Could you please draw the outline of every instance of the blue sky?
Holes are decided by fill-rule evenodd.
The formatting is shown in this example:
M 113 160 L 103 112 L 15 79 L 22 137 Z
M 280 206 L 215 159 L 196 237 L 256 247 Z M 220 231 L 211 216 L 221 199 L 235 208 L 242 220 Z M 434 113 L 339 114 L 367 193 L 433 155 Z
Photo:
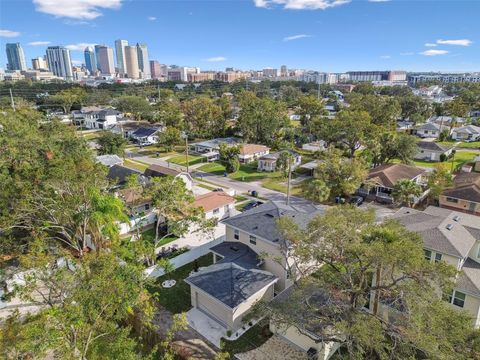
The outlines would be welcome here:
M 402 69 L 409 71 L 480 71 L 480 0 L 442 0 L 215 0 L 209 1 L 117 0 L 2 0 L 0 4 L 0 67 L 5 68 L 5 42 L 20 42 L 24 49 L 28 66 L 31 58 L 43 55 L 48 45 L 66 45 L 72 49 L 72 60 L 82 61 L 84 44 L 104 43 L 112 47 L 115 39 L 125 39 L 132 43 L 140 42 L 148 44 L 150 59 L 156 59 L 162 63 L 195 66 L 205 69 L 222 69 L 228 66 L 246 69 L 276 67 L 285 64 L 290 68 L 304 68 L 330 72 L 339 72 L 351 70 Z

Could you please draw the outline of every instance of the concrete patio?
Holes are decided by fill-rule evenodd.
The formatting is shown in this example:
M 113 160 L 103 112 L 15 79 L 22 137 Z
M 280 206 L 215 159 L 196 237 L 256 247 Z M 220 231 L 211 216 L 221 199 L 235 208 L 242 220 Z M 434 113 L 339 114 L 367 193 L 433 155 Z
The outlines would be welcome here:
M 217 322 L 196 308 L 193 308 L 187 312 L 187 320 L 191 328 L 192 328 L 206 338 L 210 342 L 218 348 L 220 348 L 220 339 L 225 336 L 226 332 L 225 328 Z
M 294 345 L 279 336 L 274 335 L 262 345 L 259 347 L 250 351 L 235 355 L 240 360 L 275 360 L 279 359 L 298 360 L 307 360 L 307 354 Z

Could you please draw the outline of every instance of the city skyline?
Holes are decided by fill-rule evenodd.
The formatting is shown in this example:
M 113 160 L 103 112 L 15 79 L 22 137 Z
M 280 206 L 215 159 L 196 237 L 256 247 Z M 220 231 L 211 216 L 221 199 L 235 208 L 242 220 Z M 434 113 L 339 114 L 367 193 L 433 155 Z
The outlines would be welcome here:
M 203 69 L 222 70 L 226 67 L 245 69 L 278 68 L 285 64 L 290 68 L 300 68 L 331 72 L 340 72 L 352 70 L 399 69 L 410 71 L 480 71 L 480 33 L 474 16 L 480 11 L 480 4 L 466 1 L 427 2 L 389 1 L 359 1 L 317 0 L 308 1 L 266 0 L 221 2 L 128 2 L 113 0 L 106 3 L 91 1 L 76 1 L 77 8 L 48 6 L 44 0 L 29 2 L 3 2 L 1 14 L 15 12 L 23 15 L 7 18 L 2 15 L 0 37 L 2 48 L 8 43 L 20 42 L 24 49 L 27 66 L 31 67 L 31 59 L 43 55 L 48 46 L 62 45 L 70 49 L 73 64 L 84 63 L 84 47 L 100 44 L 115 48 L 115 40 L 124 39 L 133 44 L 139 43 L 148 45 L 149 60 L 157 60 L 161 63 L 199 67 Z M 6 54 L 2 51 L 0 55 L 0 67 L 6 69 Z M 447 25 L 453 23 L 461 24 L 457 26 Z

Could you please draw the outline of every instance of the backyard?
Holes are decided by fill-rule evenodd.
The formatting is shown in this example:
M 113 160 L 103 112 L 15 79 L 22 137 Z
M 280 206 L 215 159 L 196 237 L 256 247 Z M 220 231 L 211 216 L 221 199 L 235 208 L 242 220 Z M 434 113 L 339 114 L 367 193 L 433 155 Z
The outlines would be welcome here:
M 448 146 L 455 146 L 456 148 L 475 149 L 480 149 L 480 141 L 466 142 L 448 141 L 444 141 L 442 142 L 437 142 L 440 144 Z
M 142 236 L 144 240 L 153 243 L 155 236 L 155 228 L 151 228 L 142 232 Z M 172 235 L 162 239 L 158 244 L 158 246 L 162 246 L 167 244 L 173 241 L 178 239 L 178 237 L 173 235 Z
M 172 313 L 175 314 L 188 311 L 192 307 L 191 303 L 190 286 L 184 281 L 189 275 L 193 271 L 195 262 L 191 262 L 175 270 L 156 279 L 154 284 L 150 285 L 148 288 L 149 292 L 156 298 L 159 303 Z M 212 254 L 206 254 L 196 260 L 199 267 L 203 267 L 211 265 L 213 262 L 213 258 Z M 170 288 L 163 288 L 161 284 L 166 280 L 175 280 L 176 284 Z
M 253 162 L 248 164 L 241 164 L 239 170 L 234 173 L 228 174 L 229 178 L 239 181 L 249 182 L 262 180 L 268 178 L 276 178 L 280 177 L 280 171 L 270 172 L 262 172 L 257 170 L 257 162 Z M 207 172 L 217 175 L 223 175 L 225 171 L 225 167 L 222 163 L 216 162 L 212 162 L 201 166 L 197 170 Z
M 168 160 L 167 161 L 178 165 L 185 166 L 187 165 L 187 161 L 186 156 L 184 153 L 183 155 L 179 155 L 168 158 Z M 188 160 L 189 166 L 203 162 L 206 159 L 200 156 L 188 155 Z
M 454 156 L 448 160 L 443 162 L 451 166 L 453 170 L 454 170 L 461 166 L 465 163 L 472 161 L 475 157 L 479 155 L 479 153 L 472 151 L 457 150 Z M 415 160 L 414 163 L 416 166 L 423 167 L 429 167 L 433 168 L 434 166 L 440 162 L 434 162 L 419 160 Z
M 272 335 L 269 329 L 269 322 L 267 319 L 263 319 L 258 323 L 244 333 L 241 337 L 233 341 L 229 341 L 222 338 L 222 351 L 228 352 L 231 355 L 246 352 L 257 348 L 267 341 Z

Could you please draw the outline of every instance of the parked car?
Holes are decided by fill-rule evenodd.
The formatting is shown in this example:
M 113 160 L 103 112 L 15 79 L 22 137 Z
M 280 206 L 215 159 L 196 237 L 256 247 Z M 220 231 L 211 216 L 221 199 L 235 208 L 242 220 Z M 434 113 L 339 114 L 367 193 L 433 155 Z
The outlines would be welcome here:
M 358 206 L 362 205 L 364 201 L 364 198 L 361 196 L 352 196 L 349 201 L 350 204 Z
M 262 204 L 262 202 L 256 201 L 252 201 L 248 203 L 243 207 L 243 211 L 251 210 L 252 209 Z

